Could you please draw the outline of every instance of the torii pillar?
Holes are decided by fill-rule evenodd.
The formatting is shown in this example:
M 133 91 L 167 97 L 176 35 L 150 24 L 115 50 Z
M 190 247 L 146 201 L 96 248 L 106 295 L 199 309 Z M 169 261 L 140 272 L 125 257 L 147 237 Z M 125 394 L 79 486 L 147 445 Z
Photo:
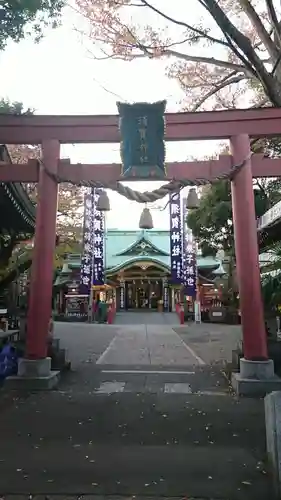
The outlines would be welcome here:
M 248 135 L 242 134 L 232 137 L 230 141 L 234 165 L 244 164 L 240 170 L 235 174 L 231 184 L 233 217 L 235 244 L 236 262 L 239 290 L 241 318 L 243 337 L 243 347 L 244 357 L 240 361 L 240 374 L 233 374 L 232 380 L 233 386 L 239 394 L 262 394 L 275 389 L 271 387 L 275 384 L 280 391 L 281 379 L 274 378 L 274 368 L 273 361 L 268 359 L 267 340 L 265 325 L 263 304 L 261 290 L 258 241 L 252 175 L 250 141 Z
M 26 352 L 24 358 L 19 360 L 17 377 L 8 377 L 7 382 L 12 386 L 21 386 L 33 389 L 49 389 L 55 386 L 58 380 L 58 372 L 51 371 L 51 359 L 47 357 L 47 344 L 52 308 L 52 296 L 53 268 L 56 234 L 56 225 L 58 194 L 58 183 L 47 174 L 44 167 L 52 173 L 57 174 L 60 146 L 57 140 L 42 141 L 42 163 L 40 167 L 38 189 L 38 202 L 37 206 L 35 236 L 31 273 L 30 291 L 27 324 Z

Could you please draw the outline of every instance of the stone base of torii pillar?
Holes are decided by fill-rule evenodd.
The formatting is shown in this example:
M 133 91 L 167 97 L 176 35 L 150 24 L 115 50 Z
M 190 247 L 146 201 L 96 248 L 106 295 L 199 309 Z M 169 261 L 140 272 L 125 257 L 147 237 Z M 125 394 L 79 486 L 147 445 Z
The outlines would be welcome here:
M 232 373 L 232 378 L 231 380 L 232 386 L 237 395 L 257 397 L 262 397 L 274 391 L 281 391 L 281 378 L 275 375 L 274 370 L 274 364 L 272 359 L 268 359 L 263 361 L 253 361 L 242 358 L 240 360 L 240 373 Z
M 51 370 L 51 357 L 45 357 L 47 358 L 32 360 L 23 358 L 19 360 L 18 367 L 18 375 L 8 377 L 5 381 L 5 388 L 10 389 L 21 389 L 29 391 L 44 390 L 50 390 L 56 387 L 59 381 L 60 375 L 60 370 Z

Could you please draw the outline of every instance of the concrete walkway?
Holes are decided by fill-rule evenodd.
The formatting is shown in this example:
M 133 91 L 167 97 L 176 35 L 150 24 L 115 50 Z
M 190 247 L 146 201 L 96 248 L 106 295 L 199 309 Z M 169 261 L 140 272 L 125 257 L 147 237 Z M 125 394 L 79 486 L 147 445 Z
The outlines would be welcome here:
M 178 317 L 176 313 L 162 313 L 154 311 L 126 311 L 122 312 L 118 312 L 116 315 L 115 322 L 116 325 L 140 325 L 144 324 L 149 325 L 179 325 L 179 321 Z
M 171 327 L 165 325 L 135 324 L 133 325 L 125 325 L 120 329 L 116 328 L 116 334 L 107 348 L 97 361 L 97 364 L 126 365 L 160 365 L 169 366 L 173 365 L 177 366 L 199 364 L 205 364 L 203 360 L 195 354 L 193 350 L 189 347 Z
M 102 325 L 56 324 L 56 333 L 69 348 L 69 354 L 73 362 L 73 372 L 64 377 L 58 391 L 16 399 L 0 410 L 0 495 L 7 500 L 15 500 L 14 494 L 22 495 L 19 500 L 28 499 L 32 495 L 41 495 L 40 500 L 72 499 L 88 495 L 99 500 L 114 496 L 129 498 L 179 498 L 209 500 L 261 500 L 272 498 L 270 479 L 264 463 L 265 451 L 263 400 L 238 400 L 229 393 L 227 384 L 219 365 L 210 365 L 206 356 L 201 357 L 188 342 L 168 326 Z

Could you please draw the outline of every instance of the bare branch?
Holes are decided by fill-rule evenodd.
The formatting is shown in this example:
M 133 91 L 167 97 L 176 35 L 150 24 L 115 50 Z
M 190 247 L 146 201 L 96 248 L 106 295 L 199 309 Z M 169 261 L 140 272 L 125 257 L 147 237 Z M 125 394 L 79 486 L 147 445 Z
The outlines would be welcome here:
M 242 72 L 250 78 L 254 75 L 248 71 L 244 66 L 235 64 L 230 62 L 217 59 L 210 57 L 206 57 L 194 56 L 186 54 L 181 53 L 177 51 L 169 50 L 164 50 L 162 55 L 167 55 L 175 57 L 186 61 L 201 62 L 220 67 L 227 68 L 233 70 Z
M 258 98 L 260 103 L 266 94 L 269 103 L 281 107 L 281 82 L 280 61 L 276 53 L 278 47 L 277 30 L 280 34 L 281 25 L 278 21 L 278 16 L 273 6 L 275 0 L 267 0 L 259 3 L 255 0 L 197 0 L 211 18 L 211 24 L 204 16 L 200 25 L 188 24 L 180 13 L 178 18 L 174 18 L 173 10 L 161 12 L 161 3 L 153 0 L 91 0 L 76 0 L 77 9 L 89 23 L 89 39 L 93 40 L 95 47 L 93 57 L 100 60 L 109 59 L 121 59 L 129 61 L 138 58 L 165 59 L 169 61 L 167 65 L 168 75 L 178 81 L 189 103 L 197 109 L 207 100 L 209 105 L 222 107 L 231 105 L 236 99 L 239 103 L 247 91 L 247 99 L 256 104 Z M 154 26 L 146 22 L 145 15 L 158 18 L 158 23 Z M 220 47 L 219 55 L 213 58 L 210 43 Z M 142 7 L 139 15 L 137 7 Z M 213 32 L 213 20 L 216 25 Z M 217 35 L 217 26 L 221 32 Z
M 152 58 L 157 58 L 165 56 L 170 57 L 174 57 L 185 61 L 196 62 L 200 62 L 208 64 L 233 70 L 237 72 L 241 72 L 249 77 L 253 77 L 253 73 L 250 72 L 242 65 L 235 64 L 227 61 L 216 59 L 212 57 L 196 56 L 179 52 L 166 47 L 171 47 L 180 44 L 177 42 L 172 43 L 169 45 L 165 46 L 165 48 L 161 47 L 145 45 L 138 40 L 133 34 L 130 29 L 126 25 L 126 28 L 131 37 L 135 39 L 135 43 L 127 43 L 127 45 L 123 44 L 123 48 L 130 46 L 143 52 L 142 54 L 134 54 L 134 59 L 147 57 Z M 124 59 L 124 57 L 117 54 L 112 54 L 110 55 L 106 54 L 102 57 L 93 56 L 96 60 L 118 59 Z M 179 42 L 181 43 L 185 43 L 185 40 Z M 119 45 L 122 47 L 122 44 Z
M 214 86 L 211 90 L 204 95 L 202 97 L 194 106 L 191 111 L 198 111 L 198 110 L 209 98 L 213 96 L 219 91 L 233 84 L 238 83 L 245 79 L 245 75 L 237 76 L 239 75 L 235 76 L 236 77 L 226 79 L 226 78 L 222 81 Z
M 215 0 L 204 0 L 205 7 L 209 11 L 219 27 L 242 51 L 255 69 L 262 85 L 266 91 L 273 105 L 277 106 L 281 106 L 281 95 L 280 88 L 276 88 L 273 84 L 273 79 L 256 53 L 248 37 L 243 34 L 229 19 Z
M 278 55 L 278 50 L 267 31 L 264 26 L 264 25 L 256 11 L 251 3 L 247 0 L 237 0 L 247 15 L 254 28 L 257 32 L 261 40 L 267 49 L 272 59 L 275 60 Z
M 146 0 L 140 0 L 144 6 L 146 6 L 165 19 L 173 23 L 186 28 L 187 29 L 206 39 L 207 39 L 213 43 L 215 43 L 223 45 L 227 47 L 228 47 L 228 43 L 223 40 L 218 39 L 211 36 L 206 32 L 188 24 L 182 21 L 177 20 L 169 16 L 155 7 Z
M 278 20 L 275 8 L 272 0 L 265 0 L 271 23 L 273 27 L 274 34 L 277 40 L 279 45 L 279 49 L 281 49 L 281 24 Z

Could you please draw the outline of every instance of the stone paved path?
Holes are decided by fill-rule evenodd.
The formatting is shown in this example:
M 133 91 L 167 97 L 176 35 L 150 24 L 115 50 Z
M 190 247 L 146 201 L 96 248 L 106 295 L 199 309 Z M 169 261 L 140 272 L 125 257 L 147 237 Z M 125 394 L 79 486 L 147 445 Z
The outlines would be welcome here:
M 97 364 L 111 364 L 124 365 L 128 364 L 137 365 L 180 365 L 205 364 L 203 360 L 199 357 L 193 351 L 169 325 L 134 324 L 132 325 L 125 325 L 121 328 L 116 330 L 116 335 L 110 343 L 108 347 L 97 361 Z
M 143 324 L 150 325 L 154 324 L 155 325 L 179 325 L 179 321 L 177 313 L 161 313 L 154 311 L 126 311 L 124 312 L 117 312 L 115 320 L 115 325 L 139 325 Z
M 209 324 L 204 323 L 200 324 L 188 324 L 181 326 L 172 327 L 186 343 L 201 357 L 209 364 L 215 364 L 225 362 L 225 361 L 230 362 L 232 358 L 232 350 L 237 348 L 237 346 L 242 338 L 241 325 Z
M 48 495 L 48 499 L 53 500 L 91 495 L 91 500 L 102 500 L 117 495 L 128 499 L 169 498 L 217 500 L 262 500 L 272 498 L 270 482 L 263 460 L 265 455 L 263 400 L 238 400 L 229 393 L 227 383 L 218 365 L 209 365 L 207 357 L 185 347 L 180 336 L 170 326 L 142 325 L 102 325 L 56 324 L 56 333 L 69 348 L 69 354 L 73 362 L 73 371 L 64 377 L 57 391 L 34 395 L 24 400 L 18 399 L 14 404 L 0 412 L 0 496 L 12 500 L 11 494 L 25 495 L 25 500 L 31 495 Z M 145 353 L 137 356 L 137 349 L 142 349 Z M 185 346 L 190 347 L 185 338 Z

